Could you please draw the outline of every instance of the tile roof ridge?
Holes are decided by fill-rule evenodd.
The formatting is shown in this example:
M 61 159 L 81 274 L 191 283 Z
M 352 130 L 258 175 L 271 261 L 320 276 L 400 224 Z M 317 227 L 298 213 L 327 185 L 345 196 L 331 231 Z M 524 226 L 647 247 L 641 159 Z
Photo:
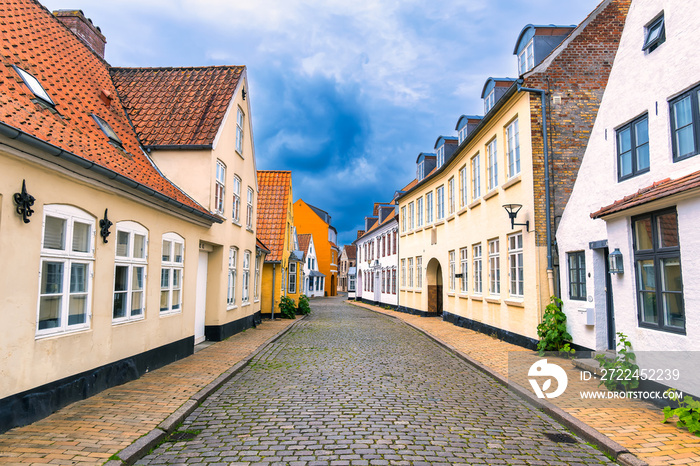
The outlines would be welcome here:
M 241 69 L 246 67 L 246 65 L 200 65 L 196 66 L 175 66 L 139 67 L 130 67 L 114 66 L 110 66 L 111 69 L 128 71 L 133 70 L 135 71 L 140 70 L 195 70 L 218 69 Z

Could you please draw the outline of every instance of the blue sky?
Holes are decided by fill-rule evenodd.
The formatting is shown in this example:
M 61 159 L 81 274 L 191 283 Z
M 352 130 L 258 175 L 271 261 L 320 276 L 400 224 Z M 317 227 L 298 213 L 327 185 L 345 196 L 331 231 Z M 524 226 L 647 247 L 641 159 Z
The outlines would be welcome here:
M 292 170 L 294 196 L 330 212 L 341 245 L 352 242 L 375 202 L 385 202 L 415 177 L 415 159 L 420 152 L 431 152 L 438 135 L 455 135 L 456 120 L 463 114 L 483 114 L 482 87 L 488 77 L 517 77 L 516 58 L 512 53 L 516 38 L 526 24 L 579 24 L 600 0 L 449 0 L 433 2 L 410 0 L 109 0 L 42 0 L 47 9 L 81 9 L 107 37 L 106 60 L 114 66 L 168 66 L 247 65 L 254 137 L 258 169 Z

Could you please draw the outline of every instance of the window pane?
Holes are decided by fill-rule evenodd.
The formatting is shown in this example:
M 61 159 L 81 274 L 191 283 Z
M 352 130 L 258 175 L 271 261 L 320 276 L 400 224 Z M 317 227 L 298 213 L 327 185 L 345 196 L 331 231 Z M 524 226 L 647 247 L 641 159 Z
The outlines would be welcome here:
M 679 245 L 678 229 L 677 224 L 677 213 L 672 212 L 657 216 L 657 228 L 659 236 L 658 241 L 659 247 L 663 248 L 670 247 L 678 247 Z
M 631 129 L 628 127 L 618 133 L 618 143 L 619 165 L 620 176 L 623 177 L 632 174 L 632 162 L 631 139 Z
M 646 323 L 651 323 L 658 324 L 658 318 L 656 306 L 656 294 L 653 292 L 640 292 L 640 298 L 642 306 L 642 321 Z
M 169 296 L 169 291 L 167 290 L 163 290 L 165 291 L 161 291 L 160 306 L 160 310 L 161 312 L 166 311 L 168 311 L 169 307 L 169 300 L 168 302 Z
M 117 319 L 122 318 L 126 316 L 126 296 L 127 296 L 125 292 L 115 292 L 113 300 L 113 319 Z
M 55 294 L 62 293 L 63 289 L 63 271 L 64 264 L 60 262 L 52 262 L 44 261 L 42 267 L 41 294 Z
M 679 258 L 661 259 L 661 266 L 663 271 L 662 276 L 662 291 L 682 291 L 681 267 Z
M 692 117 L 691 96 L 686 97 L 673 105 L 675 126 L 676 130 L 675 139 L 676 137 L 677 152 L 676 157 L 681 157 L 695 152 L 695 144 L 693 132 Z
M 60 319 L 60 315 L 62 304 L 62 295 L 56 296 L 45 296 L 41 297 L 40 302 L 38 330 L 60 327 L 61 323 Z
M 162 261 L 166 261 L 166 262 L 171 260 L 171 241 L 164 240 L 162 244 Z
M 128 257 L 129 245 L 129 232 L 118 231 L 117 236 L 116 255 L 122 257 Z
M 656 287 L 655 277 L 654 262 L 653 260 L 641 260 L 637 261 L 638 271 L 638 289 L 646 291 L 655 291 Z
M 115 280 L 114 291 L 117 292 L 126 291 L 128 288 L 128 272 L 129 266 L 116 266 L 115 271 Z
M 87 289 L 87 264 L 81 264 L 72 264 L 71 266 L 70 289 L 70 293 L 85 293 Z
M 65 238 L 66 220 L 59 218 L 47 216 L 45 220 L 45 229 L 44 234 L 43 247 L 47 249 L 52 249 L 61 250 L 65 249 Z
M 184 262 L 183 261 L 183 244 L 181 243 L 175 243 L 175 248 L 174 261 L 180 263 Z
M 144 235 L 136 234 L 135 233 L 134 238 L 133 257 L 138 259 L 142 259 L 146 258 L 145 253 L 146 238 Z
M 75 252 L 82 252 L 86 253 L 89 252 L 90 240 L 91 225 L 79 222 L 75 222 L 73 228 L 73 233 L 72 250 Z
M 648 250 L 653 249 L 652 234 L 652 223 L 650 217 L 646 217 L 635 222 L 636 250 Z
M 683 305 L 683 297 L 682 293 L 663 293 L 664 319 L 667 326 L 683 329 L 685 328 L 685 321 Z
M 68 325 L 84 324 L 86 322 L 87 312 L 87 295 L 83 294 L 79 295 L 70 297 L 69 308 Z
M 161 272 L 161 288 L 169 288 L 170 282 L 170 269 L 162 269 Z
M 644 119 L 635 124 L 636 148 L 636 158 L 637 163 L 636 170 L 643 170 L 649 168 L 649 148 L 648 141 L 649 143 L 648 128 L 648 121 L 645 117 Z

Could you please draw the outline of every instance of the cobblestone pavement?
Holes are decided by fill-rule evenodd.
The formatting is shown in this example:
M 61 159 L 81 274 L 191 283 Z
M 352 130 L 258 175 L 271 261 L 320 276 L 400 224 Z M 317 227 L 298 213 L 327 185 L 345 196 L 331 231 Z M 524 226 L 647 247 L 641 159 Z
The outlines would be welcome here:
M 191 436 L 185 439 L 172 438 L 136 464 L 149 465 L 177 463 L 198 464 L 381 465 L 458 464 L 567 465 L 612 464 L 602 453 L 578 439 L 568 438 L 576 443 L 561 442 L 568 434 L 564 428 L 515 397 L 495 381 L 439 346 L 432 340 L 398 320 L 343 304 L 340 298 L 312 301 L 313 313 L 251 361 L 250 365 L 209 398 L 186 419 L 174 436 Z M 559 435 L 558 442 L 546 437 L 547 433 Z

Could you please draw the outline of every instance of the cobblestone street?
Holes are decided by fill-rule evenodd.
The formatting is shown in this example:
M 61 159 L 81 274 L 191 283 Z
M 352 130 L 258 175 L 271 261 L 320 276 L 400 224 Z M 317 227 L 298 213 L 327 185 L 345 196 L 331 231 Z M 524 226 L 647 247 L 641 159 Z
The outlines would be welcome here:
M 563 435 L 550 440 L 546 434 L 568 434 L 561 426 L 515 398 L 502 386 L 398 320 L 343 304 L 341 298 L 312 300 L 312 315 L 259 355 L 242 371 L 190 415 L 175 435 L 185 439 L 171 438 L 137 463 L 154 465 L 171 463 L 324 465 L 329 464 L 540 464 L 609 464 L 609 460 L 597 450 L 578 439 L 576 443 L 561 442 Z

